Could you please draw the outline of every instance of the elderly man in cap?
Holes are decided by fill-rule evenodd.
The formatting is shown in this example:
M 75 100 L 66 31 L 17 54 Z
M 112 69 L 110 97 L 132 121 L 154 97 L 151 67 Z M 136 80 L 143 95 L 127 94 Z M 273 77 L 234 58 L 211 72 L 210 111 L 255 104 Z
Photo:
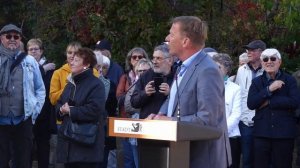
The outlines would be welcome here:
M 253 168 L 253 135 L 252 135 L 254 123 L 252 119 L 255 114 L 254 110 L 248 109 L 247 104 L 247 100 L 248 94 L 252 79 L 262 74 L 263 70 L 261 67 L 261 63 L 260 58 L 262 51 L 266 49 L 266 45 L 263 41 L 259 40 L 255 40 L 246 45 L 242 48 L 245 48 L 248 56 L 248 63 L 243 65 L 244 66 L 239 67 L 236 77 L 235 83 L 239 85 L 241 89 L 241 120 L 239 124 L 240 134 L 241 132 L 242 155 L 243 161 L 242 159 L 243 168 Z
M 107 39 L 103 39 L 103 40 L 97 42 L 95 46 L 95 50 L 101 51 L 102 54 L 106 56 L 110 59 L 110 64 L 109 68 L 105 77 L 106 77 L 112 81 L 115 86 L 118 86 L 119 80 L 122 75 L 124 72 L 122 68 L 118 63 L 114 62 L 111 58 L 111 44 Z
M 263 51 L 260 57 L 264 71 L 263 75 L 253 79 L 252 83 L 249 90 L 248 99 L 247 103 L 250 110 L 255 110 L 255 111 L 253 137 L 254 135 L 254 168 L 268 168 L 271 162 L 272 167 L 277 168 L 292 168 L 294 141 L 298 132 L 296 126 L 296 118 L 295 111 L 300 103 L 300 94 L 297 88 L 297 83 L 295 78 L 279 69 L 282 62 L 281 56 L 277 49 L 270 48 Z
M 10 144 L 12 144 L 13 155 L 14 163 L 16 168 L 29 168 L 31 159 L 32 137 L 32 126 L 41 110 L 44 103 L 45 95 L 45 89 L 40 71 L 39 66 L 35 59 L 31 56 L 20 52 L 20 46 L 22 35 L 22 30 L 13 24 L 9 24 L 0 29 L 0 36 L 1 40 L 0 49 L 0 168 L 6 168 L 10 158 L 9 151 Z

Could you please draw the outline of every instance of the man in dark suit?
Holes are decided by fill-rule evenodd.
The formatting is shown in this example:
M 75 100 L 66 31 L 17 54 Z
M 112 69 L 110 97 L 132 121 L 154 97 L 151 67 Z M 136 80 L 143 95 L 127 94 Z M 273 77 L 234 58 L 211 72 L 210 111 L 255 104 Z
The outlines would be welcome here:
M 170 55 L 179 57 L 177 58 L 182 61 L 182 64 L 180 70 L 175 78 L 177 81 L 173 82 L 171 89 L 170 96 L 162 106 L 159 113 L 157 115 L 153 114 L 149 115 L 147 119 L 172 120 L 176 120 L 178 114 L 177 109 L 180 109 L 180 117 L 181 121 L 191 122 L 196 124 L 210 126 L 221 129 L 223 133 L 220 139 L 196 141 L 191 142 L 190 151 L 190 168 L 208 167 L 211 168 L 227 168 L 231 163 L 230 147 L 227 132 L 224 98 L 224 83 L 218 68 L 211 58 L 206 53 L 202 51 L 205 45 L 205 41 L 207 38 L 207 26 L 205 22 L 194 16 L 181 16 L 173 19 L 169 35 L 166 37 L 166 41 L 169 42 L 169 47 Z
M 300 103 L 300 94 L 297 88 L 297 84 L 295 78 L 281 70 L 280 67 L 282 62 L 281 55 L 277 49 L 270 48 L 263 51 L 260 57 L 264 71 L 262 75 L 253 79 L 249 91 L 247 102 L 248 108 L 251 110 L 255 110 L 255 115 L 253 119 L 254 123 L 254 128 L 253 132 L 254 140 L 254 168 L 267 168 L 270 164 L 275 168 L 292 168 L 294 141 L 298 132 L 296 125 L 295 111 Z

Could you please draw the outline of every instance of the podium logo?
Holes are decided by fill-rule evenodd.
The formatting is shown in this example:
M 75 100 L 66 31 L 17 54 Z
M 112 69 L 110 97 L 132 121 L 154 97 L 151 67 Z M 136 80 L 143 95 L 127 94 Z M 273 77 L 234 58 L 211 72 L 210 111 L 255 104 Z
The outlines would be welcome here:
M 115 132 L 118 133 L 133 133 L 137 134 L 142 133 L 142 124 L 140 123 L 132 122 L 124 121 L 126 122 L 120 121 L 122 122 L 117 122 L 115 126 Z
M 130 130 L 133 132 L 141 132 L 142 130 L 142 124 L 140 123 L 132 123 L 133 128 Z

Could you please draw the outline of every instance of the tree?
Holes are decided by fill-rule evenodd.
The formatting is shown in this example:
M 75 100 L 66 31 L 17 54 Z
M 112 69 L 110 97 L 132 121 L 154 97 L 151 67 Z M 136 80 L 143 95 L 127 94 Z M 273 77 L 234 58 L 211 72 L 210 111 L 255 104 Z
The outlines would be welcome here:
M 131 48 L 138 46 L 145 48 L 151 55 L 154 46 L 163 42 L 165 37 L 168 33 L 169 25 L 167 24 L 172 17 L 183 15 L 195 15 L 208 22 L 209 28 L 209 38 L 206 45 L 215 48 L 220 52 L 225 52 L 229 54 L 237 61 L 237 55 L 243 52 L 242 46 L 254 39 L 263 39 L 268 45 L 268 47 L 274 47 L 280 50 L 283 55 L 284 61 L 284 68 L 289 71 L 294 71 L 299 65 L 299 48 L 300 10 L 300 0 L 276 0 L 272 1 L 266 0 L 180 0 L 78 0 L 29 0 L 25 1 L 7 0 L 1 1 L 0 22 L 3 25 L 9 21 L 16 23 L 20 26 L 23 25 L 24 33 L 27 38 L 25 41 L 32 37 L 38 37 L 42 39 L 46 47 L 46 53 L 48 57 L 60 64 L 64 63 L 65 57 L 65 50 L 68 43 L 75 40 L 80 41 L 84 46 L 93 47 L 97 41 L 105 37 L 113 43 L 113 59 L 121 63 L 124 62 L 124 57 Z

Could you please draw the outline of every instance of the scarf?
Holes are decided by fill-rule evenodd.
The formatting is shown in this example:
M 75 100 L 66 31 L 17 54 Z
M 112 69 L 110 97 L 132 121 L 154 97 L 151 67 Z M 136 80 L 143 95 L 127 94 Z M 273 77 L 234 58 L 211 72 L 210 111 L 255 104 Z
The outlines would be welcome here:
M 16 54 L 18 51 L 18 49 L 14 50 L 12 50 L 5 48 L 1 43 L 0 45 L 0 96 L 3 95 L 8 94 L 8 92 L 7 87 L 9 82 L 10 76 L 10 68 L 13 62 L 13 58 Z

